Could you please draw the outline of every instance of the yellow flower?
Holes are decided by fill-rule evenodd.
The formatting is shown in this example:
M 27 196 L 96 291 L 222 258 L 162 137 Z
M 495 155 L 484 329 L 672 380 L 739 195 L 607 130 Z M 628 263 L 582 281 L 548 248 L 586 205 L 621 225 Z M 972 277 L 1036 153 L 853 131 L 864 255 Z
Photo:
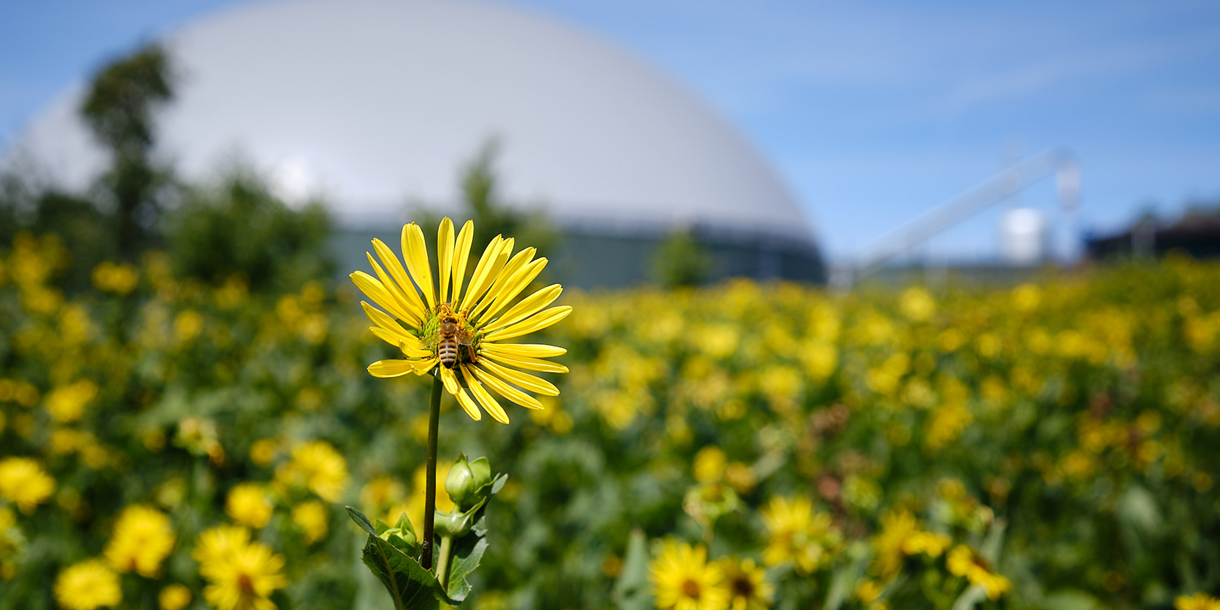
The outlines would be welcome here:
M 158 596 L 159 606 L 161 610 L 180 610 L 185 607 L 190 603 L 192 596 L 190 589 L 183 585 L 179 584 L 172 584 L 163 588 Z
M 1175 610 L 1220 610 L 1220 599 L 1215 598 L 1201 592 L 1191 596 L 1179 596 L 1174 601 Z
M 30 514 L 38 504 L 45 502 L 55 490 L 55 480 L 46 474 L 38 462 L 29 458 L 11 457 L 0 461 L 0 496 L 15 503 L 23 513 Z
M 315 500 L 307 500 L 294 507 L 292 511 L 293 522 L 302 530 L 306 543 L 311 544 L 325 537 L 328 531 L 329 512 L 327 508 L 322 502 Z
M 206 530 L 201 533 L 197 540 L 197 544 L 192 556 L 201 566 L 201 571 L 207 567 L 228 561 L 231 556 L 239 549 L 244 548 L 250 541 L 250 531 L 240 526 L 223 525 Z
M 273 506 L 266 489 L 261 485 L 253 483 L 243 483 L 236 486 L 229 492 L 226 503 L 226 513 L 237 523 L 257 529 L 266 525 L 273 513 Z
M 884 587 L 872 580 L 864 579 L 859 582 L 855 589 L 855 593 L 862 603 L 866 604 L 870 604 L 878 599 L 884 591 Z
M 770 607 L 774 597 L 775 590 L 774 585 L 765 580 L 766 573 L 761 567 L 757 567 L 752 559 L 739 560 L 735 558 L 725 558 L 718 562 L 722 570 L 724 585 L 727 589 L 731 597 L 730 606 L 732 610 L 764 610 Z
M 650 565 L 650 579 L 653 584 L 657 607 L 662 609 L 687 610 L 723 610 L 729 607 L 730 593 L 723 583 L 723 574 L 719 565 L 707 562 L 706 549 L 701 545 L 693 547 L 685 543 L 668 541 L 663 544 L 661 553 Z
M 714 445 L 708 445 L 699 451 L 695 457 L 693 467 L 695 479 L 703 484 L 718 481 L 724 476 L 726 467 L 726 455 L 720 448 Z
M 1011 588 L 1011 583 L 1003 576 L 993 573 L 989 568 L 985 560 L 968 547 L 964 545 L 959 545 L 951 550 L 947 558 L 947 567 L 953 575 L 966 577 L 968 581 L 983 588 L 990 599 L 996 599 Z
M 60 422 L 70 422 L 78 420 L 82 415 L 87 404 L 97 396 L 99 389 L 96 383 L 90 380 L 82 380 L 73 384 L 55 389 L 47 395 L 45 400 L 47 409 L 52 418 Z
M 282 555 L 274 554 L 270 547 L 258 542 L 254 542 L 234 548 L 222 559 L 201 565 L 200 574 L 211 583 L 203 590 L 204 599 L 219 610 L 273 610 L 277 607 L 268 598 L 274 591 L 285 587 L 289 582 L 282 572 L 285 560 Z
M 114 534 L 105 549 L 104 556 L 113 568 L 121 572 L 135 571 L 146 577 L 152 578 L 158 576 L 161 563 L 173 548 L 175 537 L 171 524 L 167 516 L 155 509 L 146 506 L 134 505 L 125 509 L 120 515 L 115 525 Z
M 330 502 L 338 501 L 348 483 L 348 474 L 346 462 L 341 454 L 325 441 L 312 441 L 302 444 L 293 450 L 291 462 L 277 471 L 276 476 L 283 483 L 304 485 L 320 497 Z
M 438 282 L 434 281 L 423 233 L 415 223 L 404 226 L 401 239 L 406 268 L 381 240 L 372 241 L 381 263 L 368 254 L 377 278 L 357 270 L 350 277 L 384 312 L 362 302 L 365 311 L 374 325 L 370 328 L 377 337 L 400 349 L 405 358 L 377 361 L 368 367 L 369 373 L 380 378 L 398 377 L 410 373 L 439 375 L 445 387 L 473 420 L 481 420 L 480 406 L 500 423 L 508 423 L 508 415 L 486 387 L 520 406 L 540 411 L 542 403 L 517 387 L 542 395 L 557 396 L 559 391 L 552 383 L 516 369 L 565 374 L 568 368 L 543 359 L 566 354 L 566 349 L 545 345 L 503 343 L 556 324 L 571 312 L 571 306 L 548 307 L 563 290 L 555 283 L 508 307 L 546 266 L 547 258 L 533 259 L 536 251 L 532 246 L 512 255 L 514 239 L 497 236 L 487 247 L 474 270 L 470 284 L 463 293 L 465 273 L 474 232 L 473 222 L 467 221 L 455 238 L 453 222 L 445 217 L 438 232 Z
M 761 511 L 762 519 L 770 535 L 769 543 L 763 554 L 765 564 L 772 566 L 793 561 L 798 572 L 807 573 L 815 571 L 838 540 L 838 533 L 831 530 L 831 519 L 829 513 L 815 512 L 810 501 L 802 497 L 791 499 L 776 496 Z
M 100 560 L 90 559 L 67 568 L 58 575 L 54 587 L 54 595 L 59 605 L 68 610 L 93 610 L 97 608 L 118 605 L 122 599 L 119 576 Z

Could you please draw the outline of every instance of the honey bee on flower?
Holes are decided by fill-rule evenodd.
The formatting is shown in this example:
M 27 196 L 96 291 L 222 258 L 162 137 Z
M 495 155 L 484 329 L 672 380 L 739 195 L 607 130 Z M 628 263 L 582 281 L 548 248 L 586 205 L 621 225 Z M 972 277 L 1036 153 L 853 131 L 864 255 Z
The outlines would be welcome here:
M 376 336 L 399 349 L 405 358 L 377 361 L 367 368 L 374 377 L 391 378 L 411 373 L 436 375 L 474 421 L 482 418 L 480 407 L 501 423 L 508 423 L 508 415 L 489 389 L 505 399 L 529 409 L 543 409 L 543 404 L 526 392 L 557 397 L 558 390 L 552 383 L 524 371 L 566 373 L 567 367 L 545 360 L 567 353 L 562 347 L 506 342 L 556 324 L 572 312 L 569 306 L 549 307 L 563 291 L 559 284 L 549 285 L 518 301 L 518 297 L 547 265 L 547 258 L 534 258 L 537 250 L 528 247 L 514 254 L 514 239 L 498 236 L 490 242 L 475 266 L 469 285 L 464 283 L 474 231 L 469 220 L 455 236 L 453 222 L 445 217 L 438 231 L 437 266 L 431 264 L 422 230 L 415 222 L 402 227 L 403 264 L 394 252 L 379 239 L 372 242 L 378 257 L 368 256 L 376 277 L 360 271 L 350 274 L 353 281 L 380 309 L 362 302 Z

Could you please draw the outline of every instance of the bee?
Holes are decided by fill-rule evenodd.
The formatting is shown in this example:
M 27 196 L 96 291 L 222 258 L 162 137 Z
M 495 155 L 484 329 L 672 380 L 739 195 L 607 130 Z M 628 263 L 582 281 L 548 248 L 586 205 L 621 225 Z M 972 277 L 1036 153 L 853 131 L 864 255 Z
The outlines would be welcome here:
M 439 317 L 437 354 L 441 364 L 447 368 L 452 369 L 457 365 L 460 348 L 466 346 L 471 363 L 476 361 L 471 333 L 457 313 L 453 311 L 451 305 L 443 302 L 439 307 Z

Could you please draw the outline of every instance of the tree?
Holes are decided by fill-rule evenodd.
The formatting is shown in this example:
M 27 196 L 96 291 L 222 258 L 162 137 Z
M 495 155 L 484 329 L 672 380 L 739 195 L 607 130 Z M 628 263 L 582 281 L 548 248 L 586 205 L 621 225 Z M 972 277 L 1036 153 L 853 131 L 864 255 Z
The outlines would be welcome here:
M 168 57 L 161 47 L 154 44 L 104 66 L 94 77 L 81 109 L 81 114 L 101 144 L 109 150 L 112 165 L 101 179 L 113 200 L 113 221 L 116 249 L 120 257 L 131 260 L 152 241 L 154 224 L 160 211 L 154 193 L 168 173 L 153 166 L 150 154 L 155 143 L 154 111 L 174 98 Z

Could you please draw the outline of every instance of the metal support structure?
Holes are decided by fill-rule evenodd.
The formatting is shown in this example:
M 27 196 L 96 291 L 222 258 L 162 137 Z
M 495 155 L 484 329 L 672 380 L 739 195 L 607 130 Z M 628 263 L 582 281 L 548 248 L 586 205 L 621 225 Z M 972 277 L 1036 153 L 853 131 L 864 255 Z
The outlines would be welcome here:
M 922 244 L 932 237 L 987 208 L 1003 201 L 1022 188 L 1050 175 L 1055 175 L 1059 202 L 1064 213 L 1070 215 L 1076 208 L 1080 182 L 1078 166 L 1073 156 L 1065 149 L 1051 149 L 1032 156 L 1011 166 L 989 180 L 957 197 L 928 211 L 875 241 L 849 266 L 832 273 L 832 284 L 845 289 L 860 279 L 880 269 L 884 264 Z

